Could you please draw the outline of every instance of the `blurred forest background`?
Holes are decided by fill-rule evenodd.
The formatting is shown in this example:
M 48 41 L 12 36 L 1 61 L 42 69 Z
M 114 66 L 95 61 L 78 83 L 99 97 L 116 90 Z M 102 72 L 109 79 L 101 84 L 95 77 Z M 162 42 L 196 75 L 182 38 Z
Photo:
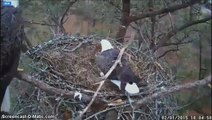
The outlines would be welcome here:
M 136 51 L 145 51 L 150 50 L 153 52 L 157 59 L 161 59 L 168 63 L 168 65 L 175 75 L 175 79 L 180 85 L 193 80 L 202 79 L 211 74 L 211 16 L 207 14 L 206 15 L 201 12 L 203 6 L 207 4 L 211 5 L 211 0 L 20 0 L 20 7 L 23 13 L 23 17 L 27 23 L 25 29 L 26 35 L 32 46 L 35 46 L 53 38 L 63 35 L 84 36 L 97 35 L 103 38 L 113 38 L 123 44 L 133 37 Z M 211 89 L 206 87 L 202 88 L 185 90 L 176 94 L 178 104 L 183 107 L 179 111 L 180 114 L 185 115 L 211 115 Z M 23 66 L 26 60 L 22 60 Z

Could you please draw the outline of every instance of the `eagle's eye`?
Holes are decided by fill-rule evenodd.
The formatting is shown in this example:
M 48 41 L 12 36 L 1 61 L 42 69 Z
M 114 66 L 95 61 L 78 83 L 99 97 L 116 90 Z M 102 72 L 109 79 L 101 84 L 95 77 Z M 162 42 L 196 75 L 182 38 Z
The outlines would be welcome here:
M 133 82 L 129 82 L 129 84 L 133 84 Z

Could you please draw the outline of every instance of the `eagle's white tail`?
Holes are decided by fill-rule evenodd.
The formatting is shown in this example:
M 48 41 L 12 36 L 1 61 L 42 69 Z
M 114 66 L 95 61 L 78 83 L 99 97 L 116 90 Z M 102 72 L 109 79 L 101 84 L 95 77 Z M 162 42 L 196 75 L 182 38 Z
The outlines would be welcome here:
M 2 104 L 1 109 L 1 111 L 8 112 L 10 111 L 10 93 L 9 86 L 8 86 L 5 93 Z
M 136 83 L 131 84 L 127 83 L 125 87 L 125 91 L 130 95 L 131 95 L 139 93 L 139 89 Z M 121 81 L 117 80 L 112 80 L 110 81 L 119 87 L 119 89 L 121 89 Z
M 121 81 L 119 80 L 112 80 L 110 81 L 119 87 L 119 89 L 121 89 Z

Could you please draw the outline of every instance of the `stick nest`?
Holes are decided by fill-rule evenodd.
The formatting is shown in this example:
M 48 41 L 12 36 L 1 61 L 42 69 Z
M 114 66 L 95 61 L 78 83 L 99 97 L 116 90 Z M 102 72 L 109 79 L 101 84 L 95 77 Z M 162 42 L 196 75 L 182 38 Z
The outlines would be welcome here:
M 22 57 L 21 64 L 32 76 L 56 88 L 63 89 L 69 91 L 76 91 L 83 93 L 92 97 L 96 90 L 100 81 L 100 71 L 95 63 L 95 46 L 102 38 L 95 36 L 78 37 L 70 36 L 62 36 L 43 43 L 27 51 Z M 164 98 L 159 98 L 150 102 L 139 109 L 135 110 L 131 108 L 129 103 L 125 96 L 121 94 L 119 89 L 109 81 L 106 81 L 99 93 L 98 98 L 83 117 L 83 119 L 137 119 L 159 119 L 161 115 L 171 115 L 176 114 L 176 99 L 172 96 Z M 18 102 L 13 109 L 14 113 L 21 114 L 29 114 L 54 115 L 55 119 L 72 119 L 79 115 L 82 110 L 87 106 L 88 102 L 84 102 L 71 98 L 64 98 L 60 96 L 52 95 L 33 87 L 32 85 L 27 85 L 24 92 L 19 91 Z M 152 94 L 165 88 L 173 85 L 173 78 L 171 72 L 166 63 L 161 60 L 154 59 L 154 55 L 152 55 L 150 50 L 143 52 L 136 47 L 136 45 L 132 44 L 127 49 L 125 53 L 132 69 L 141 79 L 140 84 L 139 82 L 140 91 L 139 95 L 134 96 L 131 98 L 135 101 Z M 111 40 L 114 46 L 118 48 L 123 46 L 115 42 L 115 40 Z M 19 83 L 16 87 L 16 89 L 21 89 L 25 83 Z

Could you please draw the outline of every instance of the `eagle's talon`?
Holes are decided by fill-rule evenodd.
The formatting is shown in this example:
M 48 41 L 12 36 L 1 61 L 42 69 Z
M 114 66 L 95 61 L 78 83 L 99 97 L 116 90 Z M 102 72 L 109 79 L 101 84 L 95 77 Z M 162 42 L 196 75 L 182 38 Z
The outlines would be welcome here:
M 118 63 L 120 66 L 121 68 L 123 66 L 120 60 Z
M 209 86 L 207 87 L 212 88 L 212 85 L 210 84 L 207 85 Z
M 103 77 L 104 75 L 104 73 L 102 72 L 100 72 L 100 76 Z

